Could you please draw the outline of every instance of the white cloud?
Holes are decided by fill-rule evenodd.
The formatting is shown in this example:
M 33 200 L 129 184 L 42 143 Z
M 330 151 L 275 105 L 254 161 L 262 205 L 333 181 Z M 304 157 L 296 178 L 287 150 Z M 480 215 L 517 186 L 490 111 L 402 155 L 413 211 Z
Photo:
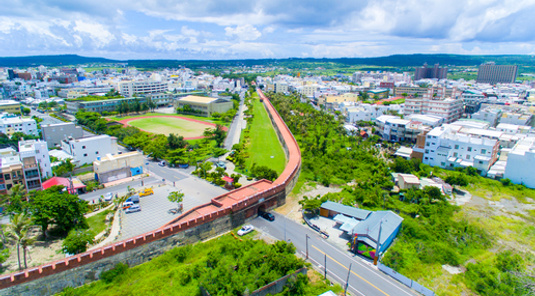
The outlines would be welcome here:
M 248 24 L 246 25 L 242 25 L 234 27 L 225 27 L 225 35 L 231 37 L 235 37 L 239 39 L 240 40 L 255 40 L 261 37 L 262 33 L 260 32 L 254 27 Z
M 106 29 L 104 25 L 97 23 L 92 23 L 81 21 L 75 21 L 75 25 L 73 29 L 76 32 L 88 34 L 93 41 L 96 47 L 102 47 L 108 44 L 115 39 L 115 36 Z

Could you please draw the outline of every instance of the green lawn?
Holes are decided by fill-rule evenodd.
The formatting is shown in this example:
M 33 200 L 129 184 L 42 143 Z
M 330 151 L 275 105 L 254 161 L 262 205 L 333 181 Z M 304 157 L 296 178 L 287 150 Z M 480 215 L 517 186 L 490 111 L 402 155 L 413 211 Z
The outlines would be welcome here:
M 110 211 L 111 210 L 106 210 L 104 211 L 99 213 L 95 215 L 88 218 L 87 217 L 87 221 L 89 228 L 94 232 L 95 236 L 106 229 L 106 225 L 105 220 L 106 216 Z
M 117 117 L 119 116 L 114 116 L 106 117 L 109 119 L 115 121 L 120 121 L 126 119 L 141 117 L 146 116 L 168 116 L 173 115 L 188 118 L 195 119 L 201 121 L 207 122 L 209 123 L 220 124 L 227 127 L 231 124 L 230 123 L 226 123 L 220 120 L 213 120 L 212 118 L 208 117 L 196 116 L 192 115 L 176 114 L 177 113 L 170 114 L 162 113 L 158 113 L 148 112 L 150 113 L 132 115 Z
M 253 97 L 253 104 L 254 118 L 250 130 L 250 143 L 248 147 L 249 158 L 246 159 L 245 167 L 250 170 L 253 163 L 266 166 L 276 171 L 280 175 L 284 169 L 286 164 L 286 158 L 283 150 L 267 112 L 262 102 L 260 102 L 257 94 L 255 93 Z

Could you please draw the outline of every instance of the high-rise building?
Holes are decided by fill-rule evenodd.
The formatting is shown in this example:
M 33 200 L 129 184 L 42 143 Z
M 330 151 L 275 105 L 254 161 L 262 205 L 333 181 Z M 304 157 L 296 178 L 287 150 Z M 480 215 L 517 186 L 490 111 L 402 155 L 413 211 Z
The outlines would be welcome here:
M 518 66 L 514 65 L 495 65 L 495 63 L 488 63 L 480 65 L 476 82 L 479 83 L 486 83 L 490 84 L 503 83 L 514 83 L 516 79 L 518 68 Z
M 414 80 L 427 79 L 425 78 L 431 79 L 435 78 L 440 80 L 441 79 L 446 79 L 447 77 L 447 71 L 448 71 L 447 67 L 439 67 L 439 64 L 435 64 L 433 68 L 428 68 L 428 67 L 427 63 L 424 63 L 423 67 L 417 68 L 415 69 L 415 73 Z

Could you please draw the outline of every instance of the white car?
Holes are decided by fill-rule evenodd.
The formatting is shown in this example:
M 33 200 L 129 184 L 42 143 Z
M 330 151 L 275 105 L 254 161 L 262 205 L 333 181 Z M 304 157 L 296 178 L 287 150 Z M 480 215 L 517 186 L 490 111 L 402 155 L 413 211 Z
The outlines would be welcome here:
M 107 202 L 112 201 L 113 197 L 113 193 L 111 192 L 107 193 L 104 196 L 104 200 Z
M 242 236 L 254 230 L 254 227 L 251 225 L 247 225 L 243 226 L 240 230 L 238 230 L 237 234 L 240 236 Z
M 131 213 L 141 211 L 141 207 L 138 205 L 133 205 L 131 206 L 125 210 L 125 213 Z

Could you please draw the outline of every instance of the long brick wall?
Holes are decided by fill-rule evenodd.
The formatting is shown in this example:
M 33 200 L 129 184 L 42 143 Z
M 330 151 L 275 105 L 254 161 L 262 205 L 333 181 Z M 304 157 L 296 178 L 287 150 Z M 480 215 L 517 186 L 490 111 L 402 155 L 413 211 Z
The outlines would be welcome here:
M 273 182 L 261 180 L 249 185 L 229 192 L 215 198 L 209 203 L 195 208 L 185 213 L 171 223 L 159 229 L 97 249 L 22 271 L 6 275 L 0 277 L 0 294 L 8 295 L 4 289 L 67 271 L 76 269 L 85 265 L 129 251 L 156 241 L 161 240 L 204 224 L 244 211 L 249 211 L 254 206 L 269 202 L 273 205 L 272 198 L 280 198 L 281 194 L 285 197 L 286 193 L 293 187 L 299 174 L 301 162 L 301 154 L 297 142 L 284 122 L 265 95 L 258 89 L 259 96 L 263 99 L 266 108 L 278 133 L 279 137 L 287 155 L 288 162 L 282 174 Z

